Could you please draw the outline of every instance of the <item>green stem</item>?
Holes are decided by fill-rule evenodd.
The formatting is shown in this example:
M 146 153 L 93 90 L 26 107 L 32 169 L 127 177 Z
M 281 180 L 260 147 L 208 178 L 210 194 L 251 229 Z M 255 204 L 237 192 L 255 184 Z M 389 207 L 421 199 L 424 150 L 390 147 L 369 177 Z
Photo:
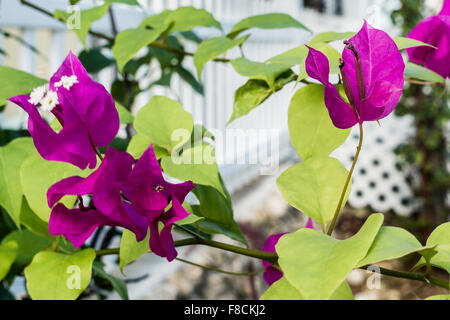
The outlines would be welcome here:
M 264 271 L 264 269 L 260 269 L 252 272 L 232 272 L 219 269 L 199 264 L 186 260 L 180 258 L 176 258 L 178 261 L 201 268 L 206 270 L 235 276 L 248 276 L 255 275 Z
M 350 182 L 361 150 L 363 141 L 363 127 L 361 122 L 359 122 L 360 135 L 359 142 L 357 149 L 351 168 L 349 172 L 343 189 L 340 198 L 339 202 L 334 215 L 333 219 L 329 228 L 327 234 L 331 236 L 332 233 L 336 224 L 337 220 L 338 217 L 343 205 L 343 201 Z
M 447 281 L 436 278 L 430 276 L 414 273 L 397 271 L 379 267 L 380 273 L 384 275 L 393 277 L 406 279 L 419 281 L 433 284 L 440 287 L 447 289 L 450 289 L 450 283 Z M 363 269 L 368 270 L 366 269 L 370 266 L 364 266 L 360 268 Z
M 174 247 L 181 247 L 191 245 L 203 245 L 217 248 L 243 255 L 263 260 L 276 264 L 278 259 L 277 253 L 265 252 L 244 248 L 232 245 L 211 240 L 207 239 L 197 238 L 189 238 L 177 241 L 174 241 Z M 100 250 L 96 251 L 97 256 L 102 256 L 106 255 L 119 254 L 119 248 L 114 248 L 112 249 L 108 249 Z

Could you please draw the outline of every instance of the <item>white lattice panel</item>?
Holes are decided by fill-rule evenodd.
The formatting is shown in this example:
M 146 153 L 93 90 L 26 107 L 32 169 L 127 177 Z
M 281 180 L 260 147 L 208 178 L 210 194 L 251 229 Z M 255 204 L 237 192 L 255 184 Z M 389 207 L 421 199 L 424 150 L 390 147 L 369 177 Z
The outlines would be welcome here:
M 369 206 L 376 211 L 383 212 L 392 210 L 401 215 L 409 215 L 418 204 L 414 199 L 411 189 L 406 180 L 413 176 L 406 168 L 401 169 L 397 164 L 398 160 L 393 151 L 399 144 L 403 142 L 414 133 L 411 117 L 397 117 L 391 115 L 380 121 L 380 126 L 375 122 L 364 122 L 364 143 L 353 177 L 352 188 L 349 200 L 350 205 L 360 208 Z M 332 156 L 340 160 L 346 168 L 350 169 L 359 139 L 359 127 L 355 126 L 345 144 L 334 152 Z

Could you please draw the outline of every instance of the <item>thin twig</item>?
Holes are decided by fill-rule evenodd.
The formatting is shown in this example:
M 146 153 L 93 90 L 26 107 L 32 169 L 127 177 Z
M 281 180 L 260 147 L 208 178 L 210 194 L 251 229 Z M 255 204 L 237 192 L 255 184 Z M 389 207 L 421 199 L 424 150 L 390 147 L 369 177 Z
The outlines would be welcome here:
M 176 258 L 178 261 L 201 268 L 206 270 L 235 276 L 250 276 L 263 272 L 264 270 L 263 268 L 250 272 L 232 272 L 223 270 L 216 268 L 203 265 L 199 264 L 186 260 L 180 258 Z

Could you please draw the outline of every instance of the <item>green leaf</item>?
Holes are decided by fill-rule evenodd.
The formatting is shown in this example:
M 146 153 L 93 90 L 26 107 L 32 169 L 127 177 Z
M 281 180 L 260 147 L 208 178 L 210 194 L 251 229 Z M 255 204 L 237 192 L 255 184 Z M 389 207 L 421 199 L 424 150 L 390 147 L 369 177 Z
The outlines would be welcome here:
M 86 38 L 89 32 L 91 25 L 96 21 L 103 17 L 108 11 L 109 7 L 109 3 L 107 1 L 105 4 L 86 10 L 81 10 L 80 15 L 79 26 L 76 26 L 72 29 L 77 36 L 80 40 L 86 49 Z M 63 20 L 67 23 L 72 24 L 71 18 L 74 13 L 70 13 L 65 11 L 59 10 L 55 10 L 53 15 L 57 19 Z
M 181 156 L 167 156 L 162 158 L 161 165 L 165 173 L 172 177 L 183 181 L 187 181 L 189 180 L 196 184 L 200 184 L 214 187 L 226 197 L 225 193 L 222 188 L 219 176 L 218 167 L 215 159 L 213 147 L 207 143 L 184 150 Z
M 20 182 L 20 169 L 23 162 L 32 155 L 37 153 L 31 138 L 25 137 L 27 138 L 19 138 L 14 140 L 7 145 L 0 148 L 0 204 L 9 214 L 18 227 L 20 227 L 20 218 L 23 192 L 21 183 Z
M 245 77 L 248 77 L 252 79 L 261 80 L 265 81 L 269 87 L 273 89 L 276 78 L 291 68 L 281 64 L 271 63 L 263 63 L 251 61 L 245 58 L 238 58 L 231 61 L 231 63 L 236 72 Z
M 20 178 L 23 188 L 23 192 L 27 200 L 30 207 L 39 218 L 45 222 L 48 222 L 51 210 L 48 206 L 47 201 L 47 192 L 50 187 L 57 182 L 65 178 L 78 175 L 84 177 L 90 174 L 92 170 L 82 170 L 68 163 L 51 161 L 47 161 L 38 155 L 35 155 L 25 160 L 20 170 Z M 72 207 L 75 201 L 75 196 L 67 196 L 61 201 L 68 207 Z
M 137 113 L 134 123 L 135 128 L 138 133 L 146 137 L 155 143 L 171 152 L 176 150 L 187 142 L 190 138 L 193 127 L 193 120 L 191 114 L 185 111 L 177 101 L 161 96 L 153 96 L 151 100 L 142 108 Z
M 450 300 L 450 295 L 434 295 L 436 296 L 431 296 L 425 299 L 426 300 Z
M 16 242 L 18 246 L 17 255 L 15 261 L 20 266 L 28 265 L 31 261 L 35 254 L 39 252 L 51 244 L 51 239 L 39 236 L 32 232 L 28 230 L 24 230 L 22 231 L 15 231 L 10 233 L 2 240 L 2 244 L 12 241 Z
M 317 34 L 310 42 L 311 43 L 315 43 L 320 42 L 327 43 L 336 41 L 341 40 L 346 40 L 352 38 L 357 33 L 353 32 L 335 32 L 331 31 L 329 32 L 325 32 Z
M 367 253 L 377 234 L 383 222 L 383 214 L 372 214 L 367 220 L 363 226 L 356 235 L 345 240 L 337 240 L 327 235 L 316 230 L 303 228 L 296 232 L 281 237 L 276 247 L 276 251 L 279 256 L 279 264 L 286 278 L 307 300 L 312 299 L 317 299 L 321 300 L 328 299 L 344 281 L 348 274 Z
M 324 90 L 322 85 L 308 85 L 296 91 L 292 98 L 288 113 L 288 124 L 290 135 L 290 139 L 300 157 L 305 160 L 311 157 L 328 156 L 331 152 L 344 143 L 350 133 L 350 129 L 346 130 L 339 129 L 334 126 L 332 122 L 324 102 Z
M 358 267 L 372 264 L 377 262 L 399 258 L 414 252 L 416 252 L 424 249 L 420 242 L 410 233 L 402 228 L 394 227 L 382 227 L 380 230 L 366 256 L 358 263 Z
M 339 161 L 333 158 L 325 157 L 314 157 L 306 160 L 293 166 L 284 172 L 277 180 L 278 187 L 287 202 L 320 224 L 325 229 L 329 221 L 333 218 L 348 173 Z M 344 197 L 343 206 L 350 195 L 350 185 Z
M 29 94 L 34 88 L 38 87 L 47 83 L 47 81 L 43 79 L 34 76 L 30 74 L 10 67 L 4 66 L 0 66 L 0 106 L 6 104 L 8 98 L 18 95 L 25 94 Z
M 92 265 L 96 255 L 94 249 L 86 249 L 71 255 L 67 255 L 54 252 L 43 251 L 35 255 L 30 265 L 25 268 L 25 273 L 27 288 L 32 299 L 37 300 L 75 300 L 87 287 L 91 279 L 92 269 Z
M 39 218 L 31 209 L 25 197 L 23 197 L 22 201 L 22 205 L 20 215 L 20 222 L 25 226 L 31 231 L 36 234 L 40 236 L 50 238 L 52 237 L 49 232 L 49 228 L 48 224 Z
M 147 29 L 140 28 L 128 29 L 121 32 L 116 36 L 114 44 L 112 48 L 112 52 L 117 62 L 118 67 L 121 73 L 127 62 L 131 60 L 140 50 L 156 40 L 168 27 L 168 25 L 163 25 L 151 30 Z
M 436 47 L 427 43 L 413 39 L 404 37 L 394 37 L 393 39 L 397 46 L 399 50 L 401 50 L 409 48 L 423 46 L 427 46 L 437 49 Z
M 233 112 L 231 117 L 227 124 L 229 124 L 235 120 L 247 114 L 266 100 L 275 92 L 279 91 L 287 84 L 295 80 L 297 76 L 292 71 L 288 70 L 288 71 L 279 76 L 275 82 L 274 89 L 270 88 L 268 84 L 261 80 L 248 80 L 243 86 L 236 90 L 234 98 Z
M 308 28 L 298 21 L 289 15 L 284 13 L 268 13 L 270 14 L 265 14 L 253 16 L 244 19 L 235 24 L 230 33 L 226 36 L 230 38 L 235 38 L 241 33 L 251 28 L 268 29 L 298 28 L 311 32 L 309 28 Z
M 231 198 L 221 178 L 220 181 L 222 188 L 225 192 L 225 196 L 214 188 L 207 186 L 199 185 L 193 189 L 193 192 L 199 201 L 201 205 L 192 205 L 193 211 L 197 216 L 207 218 L 204 220 L 197 222 L 197 224 L 202 231 L 208 234 L 224 234 L 231 238 L 244 244 L 247 244 L 245 237 L 242 234 L 238 225 L 234 220 L 234 217 Z
M 150 251 L 149 242 L 150 232 L 147 233 L 147 237 L 143 240 L 141 242 L 137 242 L 136 235 L 132 232 L 124 228 L 123 232 L 120 245 L 119 260 L 119 264 L 121 272 L 123 273 L 123 268 L 128 264 L 135 260 L 144 254 Z
M 285 277 L 284 277 L 279 280 L 271 285 L 265 293 L 261 296 L 260 300 L 304 300 L 303 296 L 302 296 L 298 290 L 287 281 Z M 353 294 L 347 282 L 344 281 L 339 287 L 332 295 L 329 300 L 354 300 Z
M 172 69 L 186 82 L 198 93 L 202 95 L 204 94 L 204 90 L 203 86 L 202 86 L 191 72 L 181 66 L 176 66 L 176 67 Z
M 445 79 L 443 77 L 431 70 L 416 64 L 409 62 L 406 63 L 405 74 L 408 78 L 409 77 L 421 80 L 426 81 L 441 83 L 445 83 Z
M 217 58 L 229 50 L 237 46 L 239 46 L 249 37 L 242 37 L 238 39 L 230 39 L 226 37 L 222 36 L 220 37 L 216 37 L 210 38 L 200 43 L 194 55 L 194 62 L 197 72 L 198 79 L 199 79 L 201 83 L 201 76 L 204 65 L 209 61 Z
M 78 56 L 80 61 L 87 71 L 89 73 L 97 73 L 114 63 L 114 60 L 107 57 L 101 53 L 102 48 L 100 47 L 98 48 L 91 48 L 88 50 L 83 50 Z
M 424 258 L 422 258 L 414 268 L 415 269 L 419 268 L 425 265 L 427 260 L 434 266 L 445 270 L 450 274 L 450 221 L 439 226 L 432 232 L 427 240 L 426 245 L 432 248 L 420 252 Z
M 15 259 L 17 254 L 18 244 L 14 241 L 9 241 L 4 243 L 0 244 L 0 281 L 4 279 L 8 273 Z
M 134 119 L 133 115 L 131 114 L 129 110 L 127 110 L 124 106 L 117 102 L 115 102 L 116 107 L 118 111 L 120 122 L 122 124 L 129 124 L 133 123 Z
M 163 23 L 172 25 L 167 32 L 168 33 L 189 31 L 197 27 L 214 27 L 221 30 L 222 28 L 220 23 L 207 11 L 203 9 L 199 9 L 192 7 L 180 7 L 174 10 L 165 10 L 161 13 L 157 15 L 148 17 L 143 20 L 140 26 L 141 28 L 149 26 L 154 27 L 159 24 Z
M 112 287 L 119 295 L 122 299 L 123 300 L 129 300 L 127 285 L 126 284 L 123 280 L 116 277 L 108 273 L 104 270 L 102 265 L 99 261 L 93 263 L 93 269 L 96 275 L 101 278 L 108 281 L 112 286 Z
M 145 136 L 138 133 L 134 136 L 132 138 L 127 148 L 127 152 L 129 153 L 136 159 L 140 158 L 144 152 L 148 149 L 152 142 L 152 140 L 151 140 Z M 153 149 L 156 156 L 158 160 L 165 156 L 169 154 L 167 150 L 157 145 L 153 145 Z

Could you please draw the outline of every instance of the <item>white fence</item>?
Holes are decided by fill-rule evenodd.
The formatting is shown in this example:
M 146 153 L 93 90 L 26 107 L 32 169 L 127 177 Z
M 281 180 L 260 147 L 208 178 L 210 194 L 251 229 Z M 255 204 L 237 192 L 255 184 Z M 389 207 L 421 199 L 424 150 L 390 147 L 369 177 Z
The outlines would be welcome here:
M 354 30 L 360 27 L 364 17 L 377 27 L 386 28 L 388 19 L 383 13 L 385 1 L 367 0 L 362 1 L 342 0 L 343 16 L 332 16 L 333 0 L 326 0 L 327 14 L 323 15 L 302 6 L 303 1 L 292 0 L 150 0 L 142 1 L 143 9 L 131 9 L 127 6 L 115 5 L 114 9 L 119 31 L 137 26 L 144 16 L 180 6 L 193 6 L 207 9 L 221 22 L 226 31 L 236 22 L 248 16 L 271 12 L 285 12 L 300 20 L 316 32 L 333 30 L 338 31 Z M 0 64 L 10 65 L 46 78 L 55 70 L 69 50 L 79 51 L 81 46 L 73 34 L 67 31 L 65 25 L 20 4 L 20 0 L 0 0 L 0 26 L 22 36 L 26 41 L 35 46 L 47 56 L 43 57 L 35 54 L 28 49 L 9 40 L 0 38 L 0 47 L 17 54 L 0 59 Z M 369 205 L 378 210 L 395 209 L 398 213 L 408 214 L 414 204 L 405 200 L 412 195 L 404 180 L 404 175 L 395 169 L 395 159 L 391 152 L 393 140 L 383 135 L 396 129 L 399 139 L 405 138 L 408 132 L 408 124 L 392 117 L 382 122 L 383 128 L 369 125 L 370 131 L 354 183 L 350 204 L 359 207 Z M 265 130 L 258 144 L 244 144 L 240 141 L 224 141 L 225 146 L 228 142 L 229 149 L 219 148 L 216 153 L 225 181 L 231 192 L 235 192 L 260 175 L 261 162 L 254 164 L 236 164 L 236 160 L 263 146 L 278 144 L 273 154 L 263 154 L 261 161 L 282 160 L 292 154 L 287 129 L 287 111 L 294 87 L 289 86 L 269 99 L 247 116 L 233 122 L 228 129 L 253 129 L 258 134 Z M 245 79 L 237 74 L 230 65 L 210 62 L 204 67 L 203 80 L 205 87 L 205 96 L 198 95 L 176 75 L 172 80 L 171 89 L 156 87 L 138 96 L 134 112 L 146 103 L 152 95 L 162 94 L 179 100 L 185 109 L 192 113 L 196 123 L 200 123 L 209 128 L 225 134 L 225 126 L 232 113 L 234 91 L 245 83 Z M 245 56 L 252 60 L 261 61 L 306 42 L 310 36 L 307 32 L 289 29 L 268 31 L 252 30 L 252 36 L 244 45 Z M 18 112 L 18 108 L 11 106 L 0 120 L 0 125 L 19 126 L 25 123 L 25 114 Z M 335 156 L 348 166 L 356 144 L 353 139 L 349 139 L 345 147 L 336 152 Z M 66 8 L 68 0 L 33 0 L 40 6 L 53 10 Z M 93 30 L 110 33 L 111 29 L 109 19 L 106 15 L 92 26 Z M 112 80 L 113 68 L 101 72 L 98 80 L 108 87 Z M 201 38 L 221 34 L 216 31 L 199 29 Z M 192 58 L 187 56 L 185 66 L 194 71 Z M 381 153 L 385 154 L 381 166 L 373 159 Z M 228 57 L 239 56 L 239 50 L 228 52 Z M 194 51 L 196 47 L 187 43 L 186 51 Z M 148 81 L 157 80 L 159 75 L 153 73 Z M 88 37 L 88 43 L 93 44 L 98 40 Z

